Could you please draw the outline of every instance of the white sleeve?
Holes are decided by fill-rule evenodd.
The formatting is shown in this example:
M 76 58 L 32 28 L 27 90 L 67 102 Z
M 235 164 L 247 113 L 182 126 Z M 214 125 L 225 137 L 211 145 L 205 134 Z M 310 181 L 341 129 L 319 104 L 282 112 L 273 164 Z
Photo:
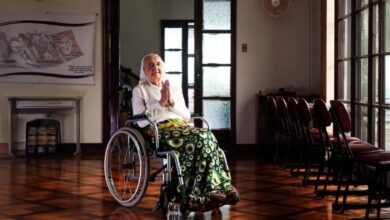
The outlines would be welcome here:
M 133 111 L 133 115 L 140 115 L 144 114 L 152 121 L 153 121 L 157 120 L 164 110 L 163 109 L 158 101 L 151 103 L 146 103 L 144 95 L 142 93 L 141 88 L 138 86 L 134 88 L 133 93 L 132 101 Z M 148 125 L 149 121 L 144 120 L 146 121 L 141 121 L 137 122 L 140 127 L 144 127 Z
M 171 86 L 171 96 L 174 102 L 174 106 L 173 107 L 169 107 L 169 110 L 178 114 L 186 121 L 188 122 L 190 119 L 191 115 L 190 111 L 185 104 L 185 99 L 184 101 L 183 93 L 180 87 L 173 86 L 172 88 Z

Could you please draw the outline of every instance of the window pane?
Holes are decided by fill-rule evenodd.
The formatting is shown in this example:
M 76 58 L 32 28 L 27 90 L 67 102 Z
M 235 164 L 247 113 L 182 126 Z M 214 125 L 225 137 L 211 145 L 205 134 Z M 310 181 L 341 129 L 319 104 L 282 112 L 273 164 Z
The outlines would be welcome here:
M 229 30 L 231 29 L 230 22 L 231 15 L 230 14 L 231 10 L 230 8 L 230 4 L 231 4 L 229 0 L 204 0 L 203 11 L 203 26 L 204 30 Z
M 385 29 L 384 32 L 385 38 L 384 36 L 385 42 L 385 51 L 388 52 L 390 51 L 390 0 L 387 0 L 385 3 L 385 19 L 384 24 L 385 22 L 384 29 Z
M 357 54 L 360 55 L 367 55 L 368 53 L 368 9 L 365 9 L 357 14 L 356 31 L 356 35 L 357 39 L 356 44 L 357 42 Z
M 164 29 L 165 33 L 165 39 L 164 41 L 165 49 L 181 49 L 182 47 L 182 28 L 166 28 Z
M 385 57 L 385 86 L 384 84 L 385 90 L 385 100 L 384 100 L 386 104 L 389 104 L 390 102 L 390 55 L 386 56 Z
M 181 86 L 182 84 L 182 74 L 166 74 L 166 80 L 169 80 L 170 82 L 170 84 L 175 84 L 173 85 Z
M 195 65 L 194 62 L 194 57 L 188 57 L 188 82 L 189 84 L 193 84 L 195 82 L 194 79 L 195 74 L 194 76 Z
M 385 112 L 385 130 L 384 134 L 385 146 L 385 150 L 390 150 L 390 110 L 386 109 Z
M 379 101 L 379 67 L 378 57 L 373 57 L 372 62 L 373 68 L 372 72 L 373 76 L 373 97 L 375 103 L 378 103 Z
M 194 30 L 193 28 L 189 28 L 188 31 L 188 54 L 192 54 L 196 53 L 193 51 L 195 51 L 194 46 L 195 46 L 194 41 Z
M 223 129 L 230 128 L 230 101 L 204 100 L 203 103 L 203 110 L 205 118 L 207 119 L 211 129 Z
M 339 59 L 346 58 L 351 56 L 351 36 L 350 38 L 351 32 L 351 19 L 349 18 L 343 20 L 338 23 L 338 57 Z
M 358 86 L 356 88 L 357 100 L 363 102 L 367 103 L 368 101 L 368 59 L 366 58 L 364 59 L 357 60 L 356 72 L 358 73 L 357 76 L 357 84 Z
M 165 51 L 165 68 L 166 72 L 182 72 L 182 51 Z
M 229 67 L 204 67 L 203 70 L 203 96 L 211 96 L 230 97 L 230 74 L 231 68 Z
M 384 24 L 385 30 L 384 29 L 385 40 L 385 51 L 388 52 L 390 51 L 390 0 L 387 0 L 385 4 L 386 4 L 385 9 L 385 17 L 384 21 L 385 25 Z
M 340 62 L 338 65 L 338 93 L 337 95 L 338 99 L 346 100 L 350 100 L 351 98 L 351 94 L 350 90 L 351 86 L 351 78 L 350 69 L 351 71 L 350 61 L 343 61 L 345 62 Z
M 372 135 L 373 139 L 373 142 L 375 146 L 380 146 L 379 143 L 378 135 L 379 121 L 378 122 L 379 116 L 379 109 L 377 108 L 373 108 L 373 120 L 372 120 L 374 124 L 373 125 L 374 130 Z
M 364 106 L 357 106 L 356 113 L 357 121 L 356 119 L 357 125 L 357 127 L 359 135 L 356 135 L 363 141 L 368 141 L 368 107 Z
M 203 58 L 202 63 L 209 63 L 230 64 L 231 60 L 231 47 L 230 34 L 203 34 Z
M 194 89 L 190 88 L 188 90 L 188 107 L 191 113 L 195 112 L 194 107 Z
M 366 6 L 368 4 L 369 0 L 358 0 L 357 3 L 357 7 L 360 8 Z
M 372 30 L 373 32 L 372 37 L 373 45 L 372 49 L 374 54 L 377 53 L 379 53 L 379 34 L 380 36 L 379 27 L 379 6 L 380 5 L 376 4 L 373 9 L 373 19 Z
M 339 17 L 342 17 L 350 13 L 351 11 L 351 0 L 338 0 L 338 3 Z

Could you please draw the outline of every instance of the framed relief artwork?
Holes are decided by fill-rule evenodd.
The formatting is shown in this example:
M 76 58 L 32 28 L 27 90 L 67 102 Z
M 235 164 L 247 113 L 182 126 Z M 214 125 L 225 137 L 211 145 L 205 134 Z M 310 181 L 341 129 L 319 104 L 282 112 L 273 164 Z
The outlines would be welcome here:
M 27 14 L 0 14 L 0 82 L 41 83 L 78 84 L 94 84 L 94 47 L 96 14 L 52 14 L 48 13 L 42 14 Z

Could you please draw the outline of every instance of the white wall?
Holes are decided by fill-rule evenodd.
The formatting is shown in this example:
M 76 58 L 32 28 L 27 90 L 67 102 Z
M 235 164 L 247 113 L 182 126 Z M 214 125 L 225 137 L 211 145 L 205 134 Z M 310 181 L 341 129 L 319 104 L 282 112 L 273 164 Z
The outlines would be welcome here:
M 9 133 L 8 124 L 8 107 L 9 109 L 8 97 L 15 96 L 41 96 L 45 97 L 56 96 L 81 96 L 81 143 L 102 143 L 102 35 L 101 8 L 102 10 L 101 0 L 69 0 L 65 1 L 61 0 L 0 0 L 0 12 L 13 13 L 11 12 L 24 13 L 30 12 L 39 13 L 97 13 L 96 21 L 95 44 L 95 85 L 74 85 L 52 84 L 32 84 L 4 83 L 0 83 L 0 146 L 8 142 Z M 75 143 L 73 128 L 73 124 L 65 121 L 66 126 L 63 132 L 64 136 L 63 142 Z M 74 120 L 72 117 L 64 120 Z
M 314 93 L 320 94 L 320 1 L 304 0 L 293 0 L 290 8 L 278 18 L 269 17 L 262 7 L 260 0 L 237 0 L 237 80 L 236 84 L 237 92 L 237 104 L 236 108 L 237 124 L 237 144 L 252 144 L 256 143 L 256 134 L 255 95 L 261 90 L 263 94 L 270 92 L 275 92 L 279 88 L 285 88 L 290 91 L 295 91 L 299 95 L 306 95 Z M 248 45 L 248 53 L 241 52 L 241 46 L 244 42 Z

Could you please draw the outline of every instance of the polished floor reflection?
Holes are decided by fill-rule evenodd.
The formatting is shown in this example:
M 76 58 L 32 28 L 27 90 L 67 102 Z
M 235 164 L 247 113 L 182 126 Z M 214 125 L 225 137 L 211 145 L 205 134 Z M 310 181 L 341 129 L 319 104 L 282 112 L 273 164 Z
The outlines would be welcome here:
M 115 202 L 107 190 L 103 174 L 103 156 L 84 156 L 76 158 L 71 157 L 59 158 L 52 158 L 48 157 L 0 159 L 0 219 L 116 219 L 163 219 L 166 218 L 152 211 L 159 193 L 160 181 L 150 183 L 147 193 L 141 202 L 136 207 L 130 208 L 122 207 Z M 221 208 L 221 215 L 213 215 L 209 212 L 203 213 L 192 213 L 186 219 L 345 219 L 362 218 L 365 210 L 348 210 L 342 213 L 332 211 L 333 197 L 319 198 L 313 192 L 313 186 L 301 186 L 301 178 L 291 176 L 289 170 L 276 165 L 257 160 L 250 156 L 233 156 L 228 154 L 230 166 L 234 183 L 241 193 L 241 201 L 235 206 L 225 206 Z M 176 213 L 170 213 L 169 219 L 179 219 Z M 387 210 L 383 208 L 382 217 L 390 216 Z

